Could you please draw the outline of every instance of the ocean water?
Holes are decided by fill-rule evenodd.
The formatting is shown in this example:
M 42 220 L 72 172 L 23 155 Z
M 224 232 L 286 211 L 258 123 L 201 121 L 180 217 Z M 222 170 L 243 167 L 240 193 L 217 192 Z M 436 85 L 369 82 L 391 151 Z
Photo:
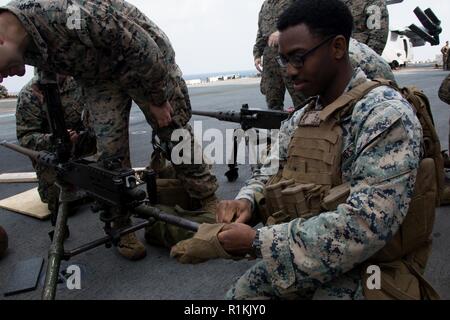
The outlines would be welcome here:
M 183 75 L 184 80 L 189 80 L 200 79 L 205 82 L 207 78 L 212 77 L 216 77 L 232 75 L 238 75 L 243 78 L 250 77 L 256 77 L 259 73 L 255 70 L 246 70 L 242 71 L 229 71 L 223 72 L 209 73 L 195 74 L 191 74 Z

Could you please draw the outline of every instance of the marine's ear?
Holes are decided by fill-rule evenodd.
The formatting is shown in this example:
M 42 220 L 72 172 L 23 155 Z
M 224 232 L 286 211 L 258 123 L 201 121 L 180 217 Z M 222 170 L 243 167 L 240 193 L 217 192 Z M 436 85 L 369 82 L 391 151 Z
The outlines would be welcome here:
M 333 56 L 336 60 L 340 60 L 346 57 L 348 53 L 348 43 L 347 39 L 343 36 L 341 35 L 337 35 L 333 40 L 331 45 L 332 47 L 333 52 Z

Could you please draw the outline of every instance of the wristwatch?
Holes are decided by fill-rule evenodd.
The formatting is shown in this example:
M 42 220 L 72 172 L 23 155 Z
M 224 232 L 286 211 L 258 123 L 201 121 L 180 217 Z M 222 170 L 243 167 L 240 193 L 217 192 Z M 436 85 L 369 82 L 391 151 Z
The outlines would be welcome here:
M 253 255 L 255 258 L 262 259 L 263 257 L 262 258 L 261 246 L 262 244 L 260 240 L 260 230 L 258 229 L 255 237 L 252 244 L 253 251 Z

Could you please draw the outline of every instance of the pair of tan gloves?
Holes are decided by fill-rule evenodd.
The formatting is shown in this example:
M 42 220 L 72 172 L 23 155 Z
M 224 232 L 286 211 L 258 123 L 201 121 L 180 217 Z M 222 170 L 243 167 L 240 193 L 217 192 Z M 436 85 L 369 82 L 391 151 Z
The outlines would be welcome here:
M 176 258 L 181 264 L 197 264 L 216 259 L 230 259 L 237 260 L 243 258 L 234 257 L 227 253 L 219 242 L 218 235 L 222 230 L 226 224 L 202 224 L 193 238 L 186 240 L 180 242 L 171 249 L 171 257 Z

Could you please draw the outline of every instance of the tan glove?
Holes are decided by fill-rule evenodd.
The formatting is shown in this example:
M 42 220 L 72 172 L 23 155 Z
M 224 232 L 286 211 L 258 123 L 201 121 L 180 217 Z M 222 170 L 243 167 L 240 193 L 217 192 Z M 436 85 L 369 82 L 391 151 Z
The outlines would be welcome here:
M 182 241 L 172 248 L 171 253 L 171 257 L 176 258 L 181 264 L 197 264 L 212 260 L 221 258 L 226 259 L 233 259 L 233 257 L 226 252 L 222 247 L 218 239 L 218 235 L 226 224 L 202 224 L 199 229 L 199 230 L 192 239 Z

